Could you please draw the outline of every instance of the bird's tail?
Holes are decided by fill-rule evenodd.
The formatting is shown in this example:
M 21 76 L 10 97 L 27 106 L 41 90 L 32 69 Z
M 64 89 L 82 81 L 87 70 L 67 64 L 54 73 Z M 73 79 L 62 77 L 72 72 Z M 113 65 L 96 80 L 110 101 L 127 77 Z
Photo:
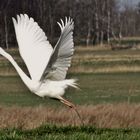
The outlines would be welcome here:
M 68 86 L 78 89 L 79 89 L 77 82 L 77 79 L 66 79 L 65 82 L 68 88 Z

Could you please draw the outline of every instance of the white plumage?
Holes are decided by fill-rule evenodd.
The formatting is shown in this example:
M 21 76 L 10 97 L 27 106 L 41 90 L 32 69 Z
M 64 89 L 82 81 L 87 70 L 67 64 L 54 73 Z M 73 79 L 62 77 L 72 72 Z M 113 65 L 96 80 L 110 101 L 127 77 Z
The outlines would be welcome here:
M 29 18 L 26 14 L 19 14 L 21 15 L 17 15 L 17 21 L 14 17 L 13 20 L 14 26 L 20 54 L 26 65 L 29 72 L 31 78 L 28 77 L 22 70 L 11 56 L 0 47 L 0 54 L 7 58 L 12 64 L 25 84 L 30 90 L 32 92 L 41 97 L 43 97 L 47 96 L 53 98 L 55 98 L 59 100 L 66 105 L 75 110 L 80 119 L 83 125 L 83 122 L 74 104 L 65 99 L 64 98 L 63 96 L 65 92 L 65 89 L 69 86 L 76 88 L 77 88 L 76 81 L 75 79 L 65 79 L 67 72 L 67 71 L 71 64 L 71 59 L 74 51 L 73 34 L 74 24 L 72 19 L 70 18 L 65 18 L 65 23 L 61 18 L 61 23 L 58 22 L 58 26 L 59 25 L 61 30 L 61 34 L 59 39 L 54 48 L 53 49 L 51 45 L 47 39 L 46 35 L 36 22 L 35 22 L 33 18 Z
M 17 22 L 13 17 L 13 21 L 15 29 L 16 36 L 19 48 L 20 53 L 27 67 L 29 72 L 32 79 L 33 80 L 38 81 L 36 80 L 40 80 L 40 78 L 45 68 L 48 63 L 50 57 L 53 50 L 53 49 L 49 42 L 48 42 L 44 32 L 43 31 L 36 22 L 34 22 L 33 18 L 29 18 L 26 14 L 24 15 L 21 14 L 20 17 L 18 14 L 17 18 Z
M 13 65 L 17 71 L 23 81 L 28 88 L 34 93 L 41 97 L 47 96 L 59 99 L 62 101 L 65 90 L 68 86 L 71 86 L 75 88 L 77 87 L 74 79 L 65 79 L 67 71 L 70 66 L 71 62 L 71 58 L 73 54 L 74 50 L 73 35 L 74 24 L 72 19 L 70 18 L 66 18 L 64 23 L 62 19 L 61 22 L 57 24 L 59 25 L 61 30 L 61 34 L 59 39 L 54 48 L 51 45 L 47 39 L 46 35 L 36 22 L 35 22 L 33 18 L 29 18 L 26 14 L 19 14 L 21 15 L 17 15 L 17 21 L 15 18 L 11 18 L 13 19 L 14 26 L 20 54 L 26 65 L 29 72 L 31 78 L 28 77 L 17 64 L 12 57 L 1 48 L 0 49 L 0 54 L 7 58 Z

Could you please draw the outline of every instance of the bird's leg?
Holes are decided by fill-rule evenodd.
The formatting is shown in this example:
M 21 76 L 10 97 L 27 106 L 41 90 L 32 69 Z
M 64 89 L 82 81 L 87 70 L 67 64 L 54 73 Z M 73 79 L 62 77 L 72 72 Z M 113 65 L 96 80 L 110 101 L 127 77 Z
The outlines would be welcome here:
M 62 97 L 59 98 L 62 103 L 73 109 L 74 109 L 78 116 L 80 120 L 82 125 L 84 125 L 83 121 L 75 105 L 69 101 L 65 99 Z

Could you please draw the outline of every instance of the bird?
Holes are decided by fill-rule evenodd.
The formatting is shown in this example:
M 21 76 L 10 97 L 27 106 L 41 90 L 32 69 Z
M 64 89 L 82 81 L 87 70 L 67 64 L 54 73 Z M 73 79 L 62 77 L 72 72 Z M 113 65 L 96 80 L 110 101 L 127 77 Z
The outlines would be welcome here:
M 1 47 L 0 48 L 0 54 L 10 61 L 12 65 L 13 65 L 20 77 L 24 83 L 29 89 L 32 92 L 41 97 L 50 97 L 50 98 L 59 100 L 62 103 L 69 107 L 74 109 L 77 113 L 79 117 L 80 118 L 81 118 L 77 110 L 75 105 L 71 102 L 64 98 L 65 90 L 69 87 L 78 88 L 77 84 L 76 79 L 66 79 L 66 77 L 68 69 L 71 65 L 71 60 L 74 53 L 74 44 L 73 37 L 74 23 L 73 19 L 69 17 L 69 18 L 65 17 L 65 20 L 60 19 L 60 22 L 57 22 L 60 28 L 61 32 L 60 36 L 55 46 L 53 48 L 52 46 L 49 42 L 47 37 L 44 32 L 38 24 L 32 17 L 30 17 L 26 14 L 19 14 L 16 18 L 12 17 L 14 27 L 17 41 L 20 55 L 24 62 L 27 67 L 30 76 L 27 75 L 18 65 L 12 56 L 8 53 Z

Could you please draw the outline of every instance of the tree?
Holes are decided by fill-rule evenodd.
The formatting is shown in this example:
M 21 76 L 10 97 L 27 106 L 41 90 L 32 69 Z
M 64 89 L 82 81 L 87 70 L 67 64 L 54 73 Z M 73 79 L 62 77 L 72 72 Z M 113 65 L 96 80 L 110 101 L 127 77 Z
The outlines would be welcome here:
M 71 16 L 74 20 L 75 26 L 74 37 L 76 44 L 86 44 L 87 46 L 97 44 L 102 44 L 105 42 L 110 43 L 110 38 L 113 37 L 116 39 L 120 36 L 136 36 L 140 35 L 140 2 L 137 6 L 137 8 L 133 7 L 129 4 L 124 2 L 124 6 L 120 6 L 118 0 L 14 0 L 10 2 L 12 0 L 6 0 L 4 1 L 0 0 L 0 42 L 2 46 L 6 46 L 8 49 L 11 44 L 15 45 L 16 41 L 15 37 L 14 30 L 11 18 L 16 16 L 16 14 L 25 13 L 34 18 L 45 32 L 52 44 L 55 44 L 60 34 L 60 29 L 56 22 L 60 20 L 60 18 L 64 19 L 67 15 L 67 17 Z

